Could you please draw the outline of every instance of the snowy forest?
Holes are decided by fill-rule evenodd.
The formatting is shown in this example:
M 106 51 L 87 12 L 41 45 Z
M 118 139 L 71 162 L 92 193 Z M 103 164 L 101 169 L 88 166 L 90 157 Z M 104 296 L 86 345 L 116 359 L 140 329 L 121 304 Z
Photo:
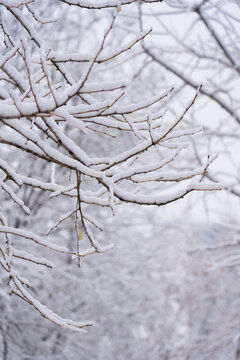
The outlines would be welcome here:
M 0 360 L 240 360 L 240 181 L 240 0 L 0 0 L 0 303 Z

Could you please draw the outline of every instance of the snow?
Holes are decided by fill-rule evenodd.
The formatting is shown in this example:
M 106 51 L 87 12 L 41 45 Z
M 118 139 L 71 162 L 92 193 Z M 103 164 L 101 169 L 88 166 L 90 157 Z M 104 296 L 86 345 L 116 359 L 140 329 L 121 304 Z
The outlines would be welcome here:
M 30 215 L 30 210 L 24 203 L 13 191 L 9 186 L 0 179 L 0 186 L 12 199 L 15 203 L 21 207 L 24 212 L 28 215 Z
M 25 259 L 26 260 L 37 264 L 46 266 L 51 268 L 53 267 L 53 263 L 50 261 L 44 258 L 37 257 L 34 255 L 24 250 L 15 249 L 14 247 L 11 247 L 12 253 L 13 256 L 21 259 Z
M 0 159 L 0 167 L 6 174 L 9 177 L 19 186 L 21 186 L 23 182 L 22 181 L 20 176 L 11 168 L 10 167 L 4 160 Z
M 129 193 L 117 187 L 113 190 L 116 196 L 123 201 L 139 204 L 148 205 L 155 205 L 160 206 L 168 204 L 182 198 L 189 193 L 193 191 L 202 190 L 210 191 L 217 190 L 222 190 L 222 184 L 218 184 L 207 182 L 206 183 L 192 182 L 191 184 L 187 185 L 187 187 L 179 190 L 173 193 L 156 195 L 149 195 L 135 194 Z
M 0 233 L 9 234 L 10 234 L 22 237 L 32 241 L 38 244 L 48 248 L 54 251 L 62 253 L 70 253 L 70 251 L 65 247 L 58 246 L 51 242 L 46 240 L 39 236 L 33 233 L 26 230 L 20 229 L 16 229 L 12 227 L 6 226 L 0 226 Z

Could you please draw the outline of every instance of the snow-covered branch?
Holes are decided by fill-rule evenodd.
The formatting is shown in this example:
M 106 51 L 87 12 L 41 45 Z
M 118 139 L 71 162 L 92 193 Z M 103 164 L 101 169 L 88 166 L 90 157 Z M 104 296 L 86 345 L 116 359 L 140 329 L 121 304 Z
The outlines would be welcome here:
M 143 31 L 127 43 L 110 51 L 105 51 L 107 42 L 114 27 L 115 15 L 95 50 L 86 55 L 55 51 L 44 38 L 42 27 L 48 26 L 49 22 L 39 18 L 31 6 L 38 6 L 38 1 L 1 0 L 3 14 L 1 26 L 6 43 L 1 46 L 2 56 L 0 60 L 2 90 L 0 104 L 0 144 L 2 157 L 0 161 L 0 184 L 6 204 L 15 204 L 19 207 L 17 221 L 13 222 L 13 211 L 5 207 L 10 226 L 4 219 L 0 228 L 0 264 L 9 277 L 10 292 L 15 294 L 30 304 L 46 318 L 54 323 L 69 329 L 78 331 L 92 324 L 74 322 L 60 317 L 48 309 L 30 294 L 31 283 L 15 270 L 15 260 L 50 268 L 52 264 L 48 259 L 26 250 L 26 244 L 32 243 L 31 250 L 39 246 L 77 259 L 80 267 L 80 259 L 94 253 L 102 253 L 112 246 L 101 246 L 97 237 L 97 231 L 103 231 L 103 226 L 91 215 L 91 207 L 108 207 L 114 215 L 120 203 L 135 203 L 141 205 L 165 205 L 173 202 L 193 191 L 221 189 L 221 185 L 204 181 L 208 166 L 193 168 L 185 163 L 186 170 L 171 170 L 172 164 L 184 162 L 190 137 L 199 132 L 199 127 L 186 128 L 180 124 L 196 101 L 199 89 L 175 120 L 167 118 L 165 108 L 173 89 L 162 92 L 156 90 L 155 96 L 139 101 L 133 101 L 129 92 L 127 79 L 114 79 L 107 66 L 119 58 L 148 35 L 150 30 Z M 62 0 L 65 4 L 76 5 L 80 8 L 94 8 L 119 7 L 136 1 L 72 1 Z M 57 234 L 68 221 L 72 221 L 71 248 L 58 244 L 57 236 L 47 241 L 43 234 Z M 41 230 L 35 231 L 34 215 L 38 208 L 48 211 L 48 207 L 54 212 L 55 222 L 49 217 Z M 12 23 L 17 23 L 18 31 L 13 30 Z M 66 198 L 69 202 L 65 210 L 63 205 Z M 105 77 L 98 76 L 103 72 Z M 144 2 L 159 2 L 154 0 Z

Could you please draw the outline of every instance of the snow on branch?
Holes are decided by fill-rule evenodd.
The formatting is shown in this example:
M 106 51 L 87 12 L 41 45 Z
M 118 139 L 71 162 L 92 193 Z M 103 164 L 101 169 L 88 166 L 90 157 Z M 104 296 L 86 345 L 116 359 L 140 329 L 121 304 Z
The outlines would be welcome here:
M 94 9 L 114 8 L 118 8 L 118 12 L 120 10 L 122 5 L 128 5 L 136 2 L 139 0 L 101 0 L 97 2 L 94 0 L 58 0 L 69 5 L 73 5 L 77 6 L 81 8 Z M 161 2 L 164 0 L 142 0 L 143 3 L 154 3 Z
M 181 115 L 170 121 L 165 114 L 165 106 L 171 95 L 172 88 L 149 99 L 143 98 L 141 102 L 131 101 L 126 79 L 114 81 L 110 75 L 99 79 L 95 74 L 95 69 L 107 72 L 108 60 L 116 59 L 148 35 L 149 30 L 143 32 L 121 47 L 105 52 L 106 41 L 114 26 L 115 16 L 93 54 L 85 56 L 52 50 L 35 26 L 48 24 L 34 14 L 38 1 L 5 0 L 0 3 L 8 21 L 1 20 L 1 28 L 6 39 L 0 60 L 2 90 L 0 104 L 0 187 L 6 203 L 17 204 L 17 221 L 13 222 L 15 208 L 9 213 L 7 205 L 7 214 L 11 222 L 10 227 L 4 216 L 0 216 L 0 264 L 9 277 L 10 292 L 15 294 L 30 304 L 46 318 L 54 323 L 71 330 L 81 331 L 92 323 L 80 323 L 59 317 L 31 295 L 31 284 L 14 269 L 20 261 L 48 268 L 54 266 L 47 258 L 34 255 L 34 249 L 39 247 L 77 259 L 80 267 L 80 259 L 94 253 L 102 253 L 112 246 L 99 244 L 96 233 L 104 228 L 91 213 L 91 208 L 106 207 L 114 214 L 121 203 L 162 206 L 178 200 L 193 191 L 221 189 L 221 185 L 204 181 L 210 162 L 194 170 L 185 160 L 189 138 L 200 130 L 181 126 L 182 120 L 195 103 L 199 90 L 186 106 Z M 89 8 L 117 7 L 120 1 L 61 0 L 66 4 Z M 73 227 L 71 248 L 58 244 L 56 235 L 71 220 Z M 54 213 L 54 221 L 49 217 L 45 228 L 35 232 L 37 225 L 33 215 L 40 209 L 48 213 L 48 205 Z M 12 23 L 17 22 L 20 30 L 14 33 Z M 45 239 L 42 233 L 52 234 L 52 240 Z M 186 165 L 182 171 L 177 167 L 182 161 Z M 67 197 L 69 206 L 65 211 L 63 204 Z M 124 0 L 120 4 L 125 5 L 136 1 Z M 27 244 L 31 244 L 31 251 L 27 251 Z M 30 202 L 35 195 L 36 201 Z M 144 2 L 158 2 L 153 0 Z

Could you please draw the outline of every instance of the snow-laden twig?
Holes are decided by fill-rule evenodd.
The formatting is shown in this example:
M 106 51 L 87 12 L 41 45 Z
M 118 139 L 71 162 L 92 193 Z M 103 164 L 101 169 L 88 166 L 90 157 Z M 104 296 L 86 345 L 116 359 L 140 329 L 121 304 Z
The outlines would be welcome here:
M 91 323 L 80 323 L 59 317 L 33 297 L 26 288 L 32 285 L 15 268 L 21 262 L 44 266 L 51 269 L 52 263 L 46 257 L 47 250 L 70 256 L 80 264 L 80 259 L 95 253 L 102 253 L 110 249 L 111 245 L 102 245 L 97 236 L 104 228 L 91 214 L 92 207 L 108 207 L 114 215 L 120 203 L 162 206 L 182 198 L 191 192 L 219 190 L 222 185 L 204 181 L 212 159 L 208 159 L 206 164 L 196 168 L 189 163 L 186 155 L 189 138 L 199 132 L 199 127 L 186 128 L 180 125 L 185 116 L 194 105 L 200 89 L 186 106 L 180 115 L 170 120 L 166 110 L 173 88 L 157 92 L 150 97 L 132 99 L 126 78 L 120 80 L 108 72 L 108 64 L 117 63 L 119 57 L 147 37 L 151 30 L 143 31 L 113 50 L 107 45 L 117 17 L 113 17 L 102 38 L 91 55 L 53 50 L 42 34 L 46 22 L 38 16 L 35 8 L 30 5 L 31 1 L 7 0 L 0 2 L 9 19 L 9 25 L 1 23 L 1 28 L 9 46 L 0 59 L 0 67 L 5 85 L 0 92 L 0 144 L 1 150 L 0 169 L 5 178 L 0 179 L 0 187 L 6 196 L 7 212 L 12 215 L 11 227 L 1 216 L 0 235 L 0 265 L 10 279 L 10 291 L 29 303 L 47 319 L 70 330 L 80 331 Z M 130 0 L 117 1 L 63 0 L 65 4 L 88 8 L 119 8 L 136 1 Z M 42 232 L 60 234 L 62 241 L 69 233 L 66 224 L 71 228 L 71 237 L 75 226 L 75 238 L 68 238 L 72 242 L 67 248 L 36 234 L 37 221 L 44 222 Z M 11 201 L 15 203 L 29 216 L 29 221 L 22 215 L 16 216 L 10 208 Z M 45 247 L 44 256 L 35 256 L 34 248 Z M 19 32 L 12 34 L 11 21 L 18 22 Z M 28 243 L 32 243 L 31 250 L 26 249 Z M 156 0 L 145 0 L 145 2 L 161 2 Z M 179 170 L 182 160 L 184 169 Z M 52 222 L 51 217 L 57 221 Z

